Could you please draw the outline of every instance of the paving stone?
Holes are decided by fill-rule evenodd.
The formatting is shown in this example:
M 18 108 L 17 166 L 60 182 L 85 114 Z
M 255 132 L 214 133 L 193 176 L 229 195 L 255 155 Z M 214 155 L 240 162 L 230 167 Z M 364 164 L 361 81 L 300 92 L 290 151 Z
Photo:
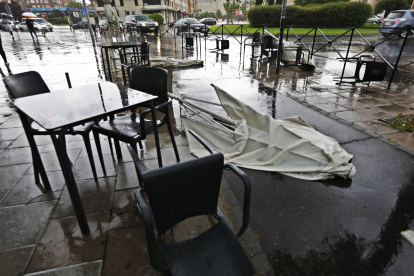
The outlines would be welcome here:
M 116 275 L 121 275 L 125 276 L 132 275 L 151 275 L 155 276 L 164 275 L 169 275 L 169 273 L 156 271 L 151 267 L 148 250 L 144 225 L 116 230 L 110 233 L 108 239 L 108 243 L 106 251 L 106 258 L 103 270 L 103 276 Z
M 133 188 L 137 188 L 139 186 L 138 179 L 134 163 L 132 162 L 128 162 L 126 163 L 120 163 L 118 166 L 118 172 L 117 176 L 116 191 L 121 190 Z
M 343 112 L 338 112 L 334 113 L 335 115 L 336 116 L 345 120 L 349 122 L 356 122 L 370 120 L 371 118 L 362 114 L 358 113 L 355 111 L 341 111 Z
M 48 178 L 50 182 L 51 186 L 51 190 L 45 193 L 43 191 L 43 187 L 41 188 L 35 184 L 35 181 L 33 175 L 29 175 L 23 176 L 17 184 L 8 195 L 6 199 L 0 204 L 0 206 L 10 206 L 15 205 L 26 204 L 35 202 L 46 201 L 54 200 L 59 198 L 64 186 L 65 182 L 61 171 L 56 172 L 48 173 Z
M 0 190 L 12 189 L 13 188 L 28 169 L 31 165 L 29 164 L 21 164 L 23 165 L 6 166 L 0 167 L 0 174 L 2 179 L 0 182 Z
M 308 103 L 312 105 L 319 104 L 323 104 L 328 103 L 330 102 L 326 99 L 324 99 L 320 97 L 316 96 L 311 96 L 313 97 L 305 97 L 301 98 L 302 101 Z
M 161 153 L 164 167 L 165 166 L 169 166 L 170 165 L 177 164 L 177 162 L 174 151 L 173 147 L 169 148 L 165 148 L 161 149 Z M 191 160 L 196 159 L 190 152 L 189 147 L 179 146 L 177 146 L 178 154 L 179 152 L 180 162 L 183 162 Z
M 6 129 L 0 129 L 0 140 L 4 141 L 7 140 L 14 140 L 18 138 L 20 134 L 24 133 L 23 128 L 10 128 Z
M 0 208 L 0 221 L 2 222 L 0 225 L 0 232 L 2 237 L 0 240 L 0 251 L 22 246 L 31 245 L 36 244 L 41 237 L 42 232 L 45 227 L 53 209 L 55 207 L 56 201 L 46 201 L 48 202 L 33 203 L 31 204 Z
M 36 273 L 24 274 L 27 276 L 70 276 L 74 275 L 91 276 L 100 276 L 102 272 L 103 261 L 101 259 L 100 261 L 88 262 L 76 265 L 72 265 L 64 267 L 37 272 Z
M 355 124 L 365 129 L 367 129 L 375 133 L 380 134 L 387 134 L 400 132 L 399 130 L 392 127 L 385 123 L 375 120 L 372 120 L 368 121 L 356 122 Z
M 255 269 L 255 275 L 266 276 L 271 276 L 276 275 L 267 258 L 265 254 L 263 253 L 262 253 L 255 256 L 251 259 L 252 264 Z
M 401 133 L 397 133 L 384 135 L 384 137 L 392 140 L 395 141 L 404 146 L 411 149 L 414 149 L 414 134 L 413 134 L 410 132 L 399 132 Z
M 0 205 L 2 202 L 6 197 L 10 191 L 11 190 L 4 190 L 0 191 Z
M 93 180 L 77 181 L 77 185 L 85 213 L 90 213 L 106 211 L 111 211 L 114 194 L 115 177 L 108 177 L 106 178 L 99 178 L 97 183 Z M 67 188 L 65 187 L 60 199 L 57 207 L 53 214 L 53 218 L 57 218 L 75 215 L 70 197 Z
M 20 118 L 8 118 L 4 123 L 0 125 L 0 129 L 5 128 L 22 128 L 22 124 Z
M 13 141 L 0 141 L 0 149 L 4 149 L 8 147 Z
M 117 161 L 116 157 L 109 154 L 103 156 L 106 171 L 106 175 L 103 174 L 102 167 L 99 158 L 94 158 L 95 167 L 97 174 L 97 178 L 104 177 L 116 176 Z M 88 157 L 84 157 L 82 158 L 78 158 L 74 166 L 73 171 L 76 180 L 80 180 L 93 179 L 93 174 L 91 166 Z
M 110 221 L 110 230 L 117 229 L 144 224 L 142 218 L 138 210 L 136 200 L 134 196 L 136 189 L 132 189 L 128 190 L 120 191 L 115 192 L 111 218 Z
M 88 235 L 83 235 L 81 232 L 77 222 L 76 217 L 69 217 L 51 220 L 38 246 L 37 247 L 26 272 L 31 273 L 54 268 L 100 260 L 104 258 L 104 253 L 106 245 L 107 235 L 106 231 L 108 226 L 109 216 L 109 212 L 100 212 L 98 213 L 88 214 L 87 218 L 91 233 Z
M 10 146 L 10 148 L 27 147 L 29 147 L 30 146 L 25 133 L 23 131 L 23 133 L 19 135 L 19 136 Z M 46 145 L 52 145 L 52 141 L 50 137 L 51 136 L 37 135 L 33 137 L 35 137 L 36 144 L 37 146 Z
M 327 112 L 331 112 L 344 111 L 348 109 L 339 105 L 337 105 L 333 103 L 329 102 L 330 103 L 320 104 L 315 104 L 315 108 L 316 107 L 323 110 Z
M 35 246 L 31 244 L 31 246 L 22 247 L 8 250 L 0 252 L 0 271 L 1 275 L 23 275 L 27 265 L 34 250 Z
M 0 155 L 0 166 L 16 165 L 21 164 L 30 164 L 32 163 L 31 150 L 28 146 L 24 148 L 6 149 L 1 152 Z M 43 146 L 39 147 L 40 151 L 44 148 L 42 147 Z

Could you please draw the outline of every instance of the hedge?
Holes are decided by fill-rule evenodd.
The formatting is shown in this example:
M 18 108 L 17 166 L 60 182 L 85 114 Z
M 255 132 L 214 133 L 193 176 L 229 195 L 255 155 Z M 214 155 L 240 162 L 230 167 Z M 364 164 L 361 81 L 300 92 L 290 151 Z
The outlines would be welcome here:
M 340 27 L 362 27 L 372 15 L 373 11 L 371 5 L 363 2 L 340 2 L 338 3 L 331 3 L 320 5 L 297 6 L 293 5 L 287 6 L 286 13 L 286 25 L 307 26 Z M 255 27 L 258 28 L 264 25 L 267 27 L 276 27 L 280 26 L 281 9 L 282 5 L 274 5 L 270 6 L 256 6 L 250 9 L 248 13 L 248 19 L 251 27 Z
M 157 13 L 154 13 L 148 16 L 153 20 L 159 24 L 157 25 L 162 25 L 164 23 L 164 19 L 163 16 Z
M 45 19 L 52 24 L 68 24 L 68 18 L 66 17 L 62 17 L 64 18 L 51 18 Z

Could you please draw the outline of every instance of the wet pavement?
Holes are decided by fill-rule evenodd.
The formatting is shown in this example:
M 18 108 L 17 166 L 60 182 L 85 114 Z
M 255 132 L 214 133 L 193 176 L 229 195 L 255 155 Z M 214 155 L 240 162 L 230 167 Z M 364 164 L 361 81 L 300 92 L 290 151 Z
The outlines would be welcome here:
M 342 64 L 332 58 L 315 57 L 316 68 L 313 72 L 294 67 L 284 68 L 279 76 L 275 77 L 275 63 L 251 61 L 249 48 L 244 57 L 240 53 L 240 46 L 231 38 L 230 50 L 217 54 L 207 50 L 214 47 L 216 41 L 208 41 L 197 49 L 182 50 L 178 39 L 176 48 L 173 40 L 168 38 L 161 39 L 150 36 L 152 56 L 198 59 L 206 61 L 204 67 L 173 71 L 173 93 L 218 103 L 211 82 L 260 111 L 278 118 L 299 115 L 319 131 L 338 140 L 341 145 L 354 156 L 353 161 L 358 173 L 350 180 L 334 179 L 323 181 L 305 181 L 274 173 L 243 169 L 249 176 L 253 184 L 250 227 L 241 240 L 259 275 L 413 275 L 414 246 L 399 233 L 408 229 L 414 230 L 414 156 L 413 134 L 393 129 L 378 119 L 392 117 L 400 113 L 413 114 L 414 90 L 410 84 L 397 85 L 391 90 L 384 89 L 384 83 L 368 86 L 336 86 L 333 80 L 342 70 Z M 98 181 L 93 181 L 82 138 L 77 136 L 67 137 L 68 151 L 91 228 L 91 235 L 81 236 L 50 138 L 37 137 L 36 141 L 52 185 L 52 191 L 44 193 L 35 185 L 29 147 L 17 115 L 8 103 L 8 96 L 3 83 L 0 83 L 0 172 L 2 181 L 0 185 L 0 275 L 62 275 L 163 275 L 152 270 L 149 263 L 143 225 L 132 195 L 138 185 L 134 168 L 125 146 L 122 147 L 124 159 L 118 160 L 111 155 L 107 141 L 102 138 L 103 151 L 108 172 L 105 177 L 97 163 Z M 67 27 L 57 27 L 56 31 L 34 43 L 27 32 L 16 35 L 16 42 L 12 42 L 7 33 L 2 32 L 2 39 L 13 73 L 35 70 L 41 74 L 52 91 L 67 89 L 64 72 L 69 72 L 73 87 L 104 81 L 101 60 L 92 47 L 87 33 L 81 31 L 74 34 L 67 31 Z M 243 201 L 241 185 L 231 173 L 225 172 L 220 204 L 237 228 L 240 222 L 240 205 Z M 182 161 L 191 159 L 179 117 L 180 107 L 174 102 L 174 130 Z M 157 168 L 153 137 L 148 137 L 140 154 L 149 168 Z M 178 239 L 199 233 L 209 225 L 209 219 L 198 219 L 195 234 L 188 229 L 193 223 L 187 222 L 177 226 Z M 161 141 L 164 161 L 168 165 L 176 162 L 167 133 L 162 133 Z M 345 73 L 352 74 L 354 69 L 350 66 Z M 123 78 L 118 74 L 118 83 Z M 372 35 L 371 40 L 380 39 Z

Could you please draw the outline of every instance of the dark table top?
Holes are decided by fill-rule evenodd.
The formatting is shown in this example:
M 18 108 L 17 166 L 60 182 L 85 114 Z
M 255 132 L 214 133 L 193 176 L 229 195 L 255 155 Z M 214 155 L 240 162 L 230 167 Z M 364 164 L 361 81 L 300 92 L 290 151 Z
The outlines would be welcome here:
M 16 107 L 43 127 L 48 130 L 52 130 L 63 127 L 75 126 L 102 116 L 121 112 L 157 98 L 158 97 L 129 88 L 109 82 L 94 84 L 55 92 L 47 93 L 16 99 L 12 102 Z
M 141 45 L 134 41 L 128 41 L 124 42 L 106 42 L 98 45 L 99 47 L 106 48 L 111 48 L 115 49 L 124 48 L 135 47 L 139 45 Z

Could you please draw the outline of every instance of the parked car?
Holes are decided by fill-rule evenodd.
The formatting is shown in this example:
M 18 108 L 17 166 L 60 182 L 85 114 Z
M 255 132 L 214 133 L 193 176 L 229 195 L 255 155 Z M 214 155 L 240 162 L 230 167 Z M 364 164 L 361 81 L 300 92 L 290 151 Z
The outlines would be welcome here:
M 200 20 L 200 23 L 208 25 L 216 25 L 217 23 L 216 19 L 214 18 L 204 18 Z
M 178 20 L 175 24 L 175 26 L 177 33 L 183 32 L 187 32 L 189 31 L 189 27 L 195 32 L 208 33 L 210 29 L 209 28 L 209 27 L 201 23 L 197 20 L 193 18 L 186 18 Z
M 84 20 L 86 21 L 80 21 L 72 26 L 74 27 L 72 28 L 77 29 L 88 29 L 88 21 Z M 94 28 L 95 28 L 96 23 L 92 22 L 91 23 L 91 27 Z
M 132 28 L 137 27 L 138 31 L 142 32 L 143 33 L 151 33 L 158 34 L 158 27 L 159 29 L 158 23 L 153 21 L 152 19 L 145 15 L 127 15 L 125 22 L 127 26 L 128 29 Z
M 48 31 L 53 31 L 53 25 L 43 18 L 30 18 L 33 22 L 38 24 L 46 26 L 48 29 Z M 23 18 L 22 21 L 22 23 L 25 23 L 26 22 L 26 18 Z
M 99 21 L 99 26 L 102 27 L 106 27 L 108 24 L 107 20 L 103 20 L 105 19 Z
M 374 15 L 366 21 L 368 22 L 366 23 L 378 24 L 382 22 L 382 18 L 376 15 Z
M 33 22 L 34 24 L 34 28 L 35 30 L 40 32 L 44 31 L 45 32 L 49 31 L 49 28 L 46 26 L 37 22 Z M 16 27 L 17 30 L 23 32 L 28 30 L 27 26 L 25 22 L 20 22 Z
M 174 22 L 171 22 L 167 25 L 170 27 L 176 26 L 175 25 L 176 21 L 172 21 Z
M 408 33 L 408 28 L 412 28 L 414 31 L 414 9 L 409 10 L 396 10 L 391 12 L 383 21 L 380 27 L 380 32 L 385 36 L 392 34 L 398 34 L 400 38 L 405 38 Z

